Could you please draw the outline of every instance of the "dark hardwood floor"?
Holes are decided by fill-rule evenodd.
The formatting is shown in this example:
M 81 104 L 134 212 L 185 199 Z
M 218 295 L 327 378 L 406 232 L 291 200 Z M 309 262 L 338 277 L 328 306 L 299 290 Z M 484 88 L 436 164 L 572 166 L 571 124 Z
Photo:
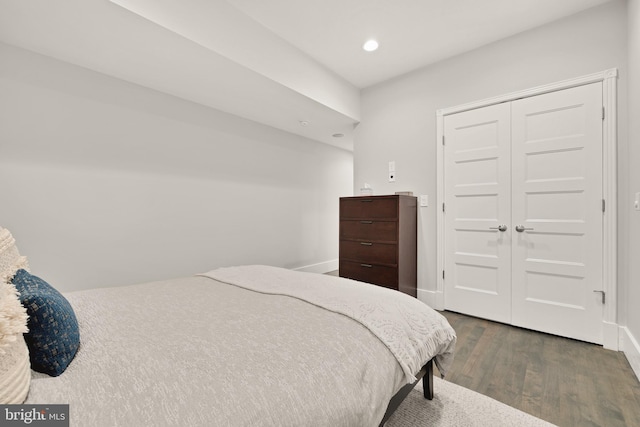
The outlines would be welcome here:
M 640 385 L 623 353 L 604 349 L 600 346 L 536 332 L 446 311 L 444 315 L 457 333 L 458 338 L 454 362 L 446 380 L 491 397 L 506 404 L 562 427 L 617 426 L 640 426 Z
M 457 333 L 457 343 L 454 361 L 446 380 L 490 397 L 561 427 L 640 427 L 640 384 L 623 353 L 607 350 L 600 346 L 510 326 L 452 312 L 442 312 Z M 337 276 L 339 271 L 328 273 Z

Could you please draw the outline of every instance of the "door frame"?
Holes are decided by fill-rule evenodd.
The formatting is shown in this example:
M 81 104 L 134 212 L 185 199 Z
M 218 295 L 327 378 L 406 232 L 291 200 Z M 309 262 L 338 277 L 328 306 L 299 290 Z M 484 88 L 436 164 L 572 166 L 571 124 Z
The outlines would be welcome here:
M 436 137 L 437 155 L 437 290 L 429 301 L 436 309 L 443 310 L 445 306 L 444 283 L 444 209 L 444 116 L 501 103 L 598 82 L 603 82 L 603 158 L 603 196 L 605 207 L 603 218 L 603 288 L 606 293 L 606 299 L 603 312 L 603 348 L 619 351 L 619 328 L 617 322 L 618 301 L 617 264 L 617 86 L 618 72 L 617 67 L 600 72 L 570 79 L 452 107 L 436 110 L 437 130 Z

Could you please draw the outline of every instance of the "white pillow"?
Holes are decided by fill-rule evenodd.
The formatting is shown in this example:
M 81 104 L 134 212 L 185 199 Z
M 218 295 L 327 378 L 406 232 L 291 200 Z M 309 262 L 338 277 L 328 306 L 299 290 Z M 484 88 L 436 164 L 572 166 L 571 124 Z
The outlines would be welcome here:
M 21 256 L 15 244 L 15 240 L 9 230 L 0 227 L 0 281 L 5 282 L 10 282 L 17 270 L 22 269 L 29 271 L 29 267 L 26 257 Z
M 22 334 L 28 332 L 27 325 L 28 318 L 25 307 L 21 304 L 15 287 L 10 281 L 18 269 L 28 268 L 27 260 L 19 254 L 14 239 L 8 230 L 0 228 L 0 404 L 18 404 L 23 403 L 27 396 L 31 377 L 30 371 L 29 352 Z
M 31 377 L 31 373 L 28 348 L 21 334 L 16 340 L 10 343 L 1 350 L 5 353 L 0 355 L 0 404 L 21 404 L 26 400 L 29 389 Z

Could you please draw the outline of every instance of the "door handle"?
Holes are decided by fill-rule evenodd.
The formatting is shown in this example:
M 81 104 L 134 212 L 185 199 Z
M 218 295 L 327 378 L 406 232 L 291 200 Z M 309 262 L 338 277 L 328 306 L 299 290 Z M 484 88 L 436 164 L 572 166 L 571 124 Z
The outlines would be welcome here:
M 490 230 L 498 230 L 502 232 L 505 232 L 507 230 L 507 226 L 503 224 L 500 225 L 496 227 L 489 227 Z
M 535 230 L 532 228 L 527 228 L 522 225 L 517 225 L 515 228 L 516 231 L 518 232 L 522 232 L 528 230 Z

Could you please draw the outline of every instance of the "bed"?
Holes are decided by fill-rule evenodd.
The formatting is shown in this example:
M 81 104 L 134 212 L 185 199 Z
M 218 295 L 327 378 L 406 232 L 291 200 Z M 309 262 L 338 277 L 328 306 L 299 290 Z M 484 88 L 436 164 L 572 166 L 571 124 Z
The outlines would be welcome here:
M 416 299 L 399 292 L 346 279 L 265 266 L 242 266 L 217 269 L 203 275 L 122 287 L 78 291 L 65 294 L 77 317 L 82 343 L 67 370 L 56 378 L 33 371 L 27 404 L 69 404 L 72 426 L 143 426 L 152 425 L 201 426 L 380 426 L 420 377 L 425 375 L 425 394 L 427 398 L 433 362 L 444 375 L 451 364 L 456 335 L 444 317 Z

